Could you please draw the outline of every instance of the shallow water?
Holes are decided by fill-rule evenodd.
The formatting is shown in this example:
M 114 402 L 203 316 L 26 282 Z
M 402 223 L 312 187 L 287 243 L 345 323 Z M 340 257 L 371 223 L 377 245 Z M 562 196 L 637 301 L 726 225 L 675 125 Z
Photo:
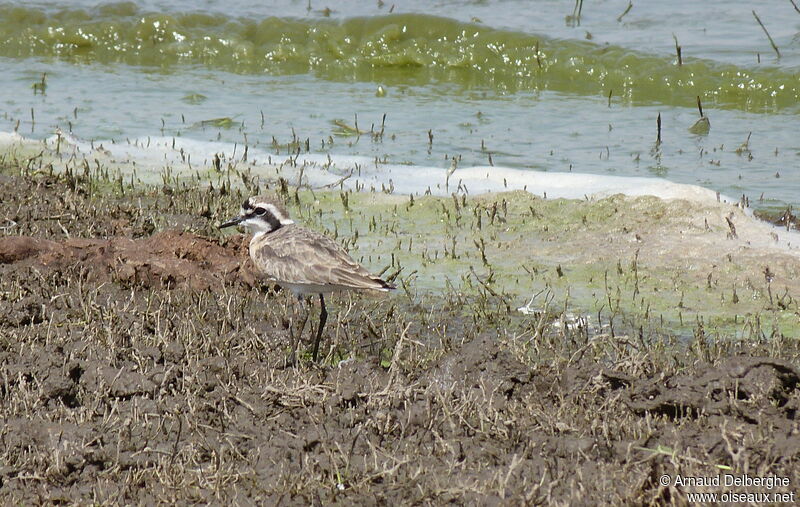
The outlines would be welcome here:
M 142 1 L 114 4 L 34 2 L 28 8 L 1 6 L 0 83 L 4 90 L 0 130 L 17 130 L 26 137 L 47 138 L 57 128 L 86 140 L 116 140 L 162 136 L 243 144 L 284 156 L 297 146 L 321 154 L 365 156 L 390 163 L 419 166 L 421 180 L 434 168 L 449 168 L 456 156 L 459 168 L 488 164 L 540 171 L 659 177 L 682 183 L 698 184 L 734 197 L 746 194 L 755 207 L 775 208 L 800 204 L 800 148 L 796 134 L 800 84 L 796 36 L 800 19 L 789 3 L 758 12 L 783 54 L 777 59 L 745 2 L 720 5 L 695 2 L 668 6 L 636 6 L 618 22 L 627 2 L 585 4 L 580 24 L 566 19 L 573 7 L 564 2 L 536 2 L 535 9 L 522 2 L 405 2 L 396 6 L 343 2 L 327 13 L 324 5 L 288 1 L 268 9 L 257 2 L 185 4 Z M 688 132 L 699 116 L 695 97 L 700 96 L 712 129 L 705 135 Z M 676 66 L 673 32 L 683 47 L 684 66 Z M 379 132 L 385 113 L 384 136 L 352 135 L 357 120 L 359 130 Z M 656 147 L 656 116 L 662 114 L 662 143 Z M 46 88 L 34 87 L 46 71 Z

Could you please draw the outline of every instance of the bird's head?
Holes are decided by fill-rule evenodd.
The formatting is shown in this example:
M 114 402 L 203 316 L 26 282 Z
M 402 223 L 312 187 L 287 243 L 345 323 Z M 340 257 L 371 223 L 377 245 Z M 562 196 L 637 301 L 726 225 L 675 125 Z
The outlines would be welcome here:
M 277 198 L 270 196 L 256 196 L 246 199 L 241 207 L 239 216 L 220 224 L 220 228 L 224 228 L 239 225 L 243 226 L 256 235 L 264 234 L 272 232 L 286 225 L 295 224 L 290 218 L 288 213 Z

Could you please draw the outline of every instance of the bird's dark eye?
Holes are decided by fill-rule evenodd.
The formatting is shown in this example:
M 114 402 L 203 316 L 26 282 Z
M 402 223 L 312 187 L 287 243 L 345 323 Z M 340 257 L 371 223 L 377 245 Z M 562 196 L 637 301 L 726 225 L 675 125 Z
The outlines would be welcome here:
M 267 210 L 266 209 L 261 207 L 257 207 L 254 211 L 254 214 L 258 216 L 262 216 L 266 214 Z

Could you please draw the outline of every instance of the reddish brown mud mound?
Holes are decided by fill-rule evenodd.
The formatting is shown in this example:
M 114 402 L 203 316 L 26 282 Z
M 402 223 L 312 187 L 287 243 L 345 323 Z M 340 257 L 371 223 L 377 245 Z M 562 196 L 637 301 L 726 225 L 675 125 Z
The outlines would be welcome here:
M 45 271 L 61 270 L 65 268 L 85 269 L 91 281 L 100 282 L 111 280 L 124 284 L 166 288 L 185 287 L 200 290 L 240 280 L 251 286 L 255 283 L 256 275 L 239 240 L 235 239 L 220 244 L 191 233 L 172 230 L 168 230 L 143 239 L 133 239 L 122 237 L 106 239 L 70 239 L 58 241 L 22 236 L 0 237 L 0 264 L 17 264 L 21 266 L 34 266 Z

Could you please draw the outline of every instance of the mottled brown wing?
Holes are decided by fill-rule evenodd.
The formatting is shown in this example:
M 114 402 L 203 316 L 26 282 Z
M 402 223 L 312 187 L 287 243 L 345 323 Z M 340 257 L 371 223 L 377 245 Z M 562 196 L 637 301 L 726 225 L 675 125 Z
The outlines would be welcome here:
M 392 287 L 385 282 L 372 274 L 353 260 L 345 250 L 334 241 L 326 236 L 298 226 L 291 226 L 282 228 L 264 236 L 253 253 L 253 261 L 267 276 L 275 280 L 298 284 L 332 285 L 358 289 L 382 289 Z

